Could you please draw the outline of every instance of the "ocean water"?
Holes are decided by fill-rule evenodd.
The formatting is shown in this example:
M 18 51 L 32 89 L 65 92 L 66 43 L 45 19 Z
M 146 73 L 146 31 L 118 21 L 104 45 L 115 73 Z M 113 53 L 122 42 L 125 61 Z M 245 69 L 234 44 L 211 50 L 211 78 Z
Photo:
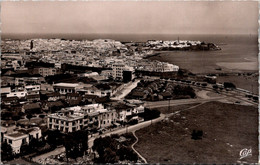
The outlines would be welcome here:
M 230 72 L 258 71 L 258 37 L 250 35 L 196 35 L 190 36 L 180 36 L 180 40 L 198 40 L 207 42 L 211 42 L 217 44 L 223 50 L 217 51 L 175 51 L 161 52 L 159 56 L 150 57 L 150 59 L 162 61 L 171 63 L 177 65 L 194 73 L 207 73 Z M 221 68 L 221 71 L 215 70 Z M 164 39 L 170 39 L 169 37 Z

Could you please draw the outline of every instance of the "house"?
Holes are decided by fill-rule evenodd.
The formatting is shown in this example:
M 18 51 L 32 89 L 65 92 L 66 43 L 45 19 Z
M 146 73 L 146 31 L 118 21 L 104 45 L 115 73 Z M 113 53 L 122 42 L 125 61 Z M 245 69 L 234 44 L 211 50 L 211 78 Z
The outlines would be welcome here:
M 22 145 L 30 144 L 29 143 L 29 135 L 27 134 L 22 133 L 18 132 L 14 132 L 16 133 L 4 134 L 4 141 L 11 145 L 13 152 L 16 154 L 20 153 L 20 149 Z
M 27 95 L 26 98 L 28 102 L 40 101 L 40 95 L 38 94 L 34 94 L 32 95 Z
M 9 134 L 13 132 L 14 130 L 15 128 L 16 130 L 16 126 L 14 122 L 10 123 L 11 122 L 5 122 L 1 121 L 1 142 L 3 142 L 4 136 L 4 134 Z
M 0 94 L 1 92 L 1 96 L 4 96 L 10 93 L 11 93 L 11 88 L 9 87 L 1 87 Z
M 58 71 L 57 70 L 56 68 L 41 67 L 36 67 L 38 68 L 34 68 L 33 72 L 36 74 L 39 74 L 43 76 L 43 77 L 56 75 Z
M 105 109 L 103 105 L 99 104 L 89 104 L 91 105 L 78 106 L 65 108 L 60 111 L 59 112 L 48 115 L 47 121 L 47 125 L 49 129 L 57 129 L 61 131 L 66 133 L 68 132 L 72 132 L 88 128 L 89 129 L 95 129 L 107 127 L 111 126 L 116 122 L 117 116 L 116 111 L 114 110 L 109 110 Z
M 6 95 L 6 97 L 16 97 L 21 98 L 27 96 L 27 91 L 23 90 L 25 91 L 20 91 L 12 92 Z
M 33 127 L 31 128 L 24 128 L 15 130 L 11 133 L 4 134 L 4 136 L 3 141 L 4 141 L 11 145 L 12 149 L 15 154 L 19 154 L 20 152 L 21 146 L 24 145 L 29 144 L 31 139 L 33 138 L 38 139 L 42 136 L 41 131 L 42 130 L 38 127 Z
M 12 97 L 3 97 L 1 98 L 1 102 L 2 104 L 6 105 L 10 104 L 8 105 L 12 104 L 13 105 L 19 102 L 19 98 L 16 96 Z
M 82 96 L 77 93 L 67 93 L 66 95 L 66 99 L 69 100 L 78 100 L 80 98 L 82 98 L 80 97 Z
M 93 103 L 94 105 L 96 98 L 99 96 L 93 95 L 86 95 L 88 94 L 84 95 L 83 94 L 82 101 L 83 102 Z
M 40 113 L 41 111 L 41 103 L 39 102 L 35 103 L 30 103 L 23 105 L 22 112 L 29 113 Z
M 56 83 L 58 84 L 54 84 L 53 87 L 55 92 L 59 92 L 60 94 L 75 93 L 78 89 L 82 89 L 83 88 L 83 84 L 75 83 Z
M 62 95 L 60 93 L 56 92 L 52 92 L 50 93 L 46 93 L 45 96 L 46 96 L 48 101 L 56 101 L 62 98 Z
M 40 85 L 28 85 L 26 86 L 25 87 L 26 92 L 27 90 L 27 95 L 32 95 L 39 94 L 40 89 Z
M 41 91 L 54 91 L 54 89 L 52 85 L 50 84 L 45 84 L 41 83 L 40 88 Z
M 2 76 L 1 79 L 1 86 L 11 86 L 15 85 L 15 78 L 13 77 L 6 76 Z
M 64 103 L 63 103 L 60 101 L 49 101 L 45 103 L 43 107 L 43 110 L 46 111 L 54 111 L 59 110 L 65 107 Z

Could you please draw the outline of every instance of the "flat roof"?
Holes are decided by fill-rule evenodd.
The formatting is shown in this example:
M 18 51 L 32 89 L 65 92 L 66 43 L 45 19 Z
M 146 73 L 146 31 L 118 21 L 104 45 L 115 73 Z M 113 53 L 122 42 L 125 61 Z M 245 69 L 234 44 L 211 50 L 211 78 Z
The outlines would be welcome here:
M 80 85 L 76 83 L 58 83 L 53 85 L 54 86 L 67 87 L 76 87 Z
M 26 134 L 19 132 L 15 133 L 4 135 L 7 136 L 15 138 L 24 136 L 28 136 Z

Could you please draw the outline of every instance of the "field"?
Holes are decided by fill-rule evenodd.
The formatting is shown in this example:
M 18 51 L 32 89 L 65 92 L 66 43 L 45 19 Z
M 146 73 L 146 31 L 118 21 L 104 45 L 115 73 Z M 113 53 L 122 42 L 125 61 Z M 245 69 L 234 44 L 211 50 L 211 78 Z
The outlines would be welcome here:
M 139 153 L 147 159 L 148 163 L 198 163 L 238 163 L 238 161 L 242 161 L 250 163 L 256 163 L 258 160 L 258 111 L 255 107 L 228 104 L 217 102 L 209 102 L 188 111 L 184 111 L 177 115 L 173 116 L 169 119 L 152 125 L 144 129 L 138 130 L 136 134 L 139 140 L 135 147 Z M 252 156 L 240 160 L 239 152 L 243 149 L 252 147 Z M 193 130 L 203 130 L 203 135 L 201 140 L 195 140 L 191 139 L 191 134 Z
M 253 90 L 254 94 L 258 94 L 258 76 L 246 76 L 242 75 L 238 76 L 232 76 L 228 75 L 230 76 L 221 76 L 217 77 L 217 82 L 220 83 L 227 82 L 231 82 L 235 84 L 236 86 L 236 87 L 240 88 L 245 89 L 252 92 Z
M 200 104 L 198 103 L 194 103 L 192 104 L 178 105 L 174 106 L 170 106 L 170 108 L 166 107 L 153 108 L 159 110 L 161 113 L 166 114 L 172 113 L 180 110 L 186 109 L 193 106 Z

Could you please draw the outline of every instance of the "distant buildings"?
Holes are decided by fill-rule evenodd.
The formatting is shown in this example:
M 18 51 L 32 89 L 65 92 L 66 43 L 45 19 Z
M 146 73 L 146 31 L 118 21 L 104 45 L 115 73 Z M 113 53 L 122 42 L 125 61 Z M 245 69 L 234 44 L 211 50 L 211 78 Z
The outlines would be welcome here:
M 34 72 L 35 74 L 39 74 L 43 76 L 43 77 L 56 75 L 57 73 L 57 69 L 55 68 L 39 67 L 35 67 L 37 68 L 34 68 Z

